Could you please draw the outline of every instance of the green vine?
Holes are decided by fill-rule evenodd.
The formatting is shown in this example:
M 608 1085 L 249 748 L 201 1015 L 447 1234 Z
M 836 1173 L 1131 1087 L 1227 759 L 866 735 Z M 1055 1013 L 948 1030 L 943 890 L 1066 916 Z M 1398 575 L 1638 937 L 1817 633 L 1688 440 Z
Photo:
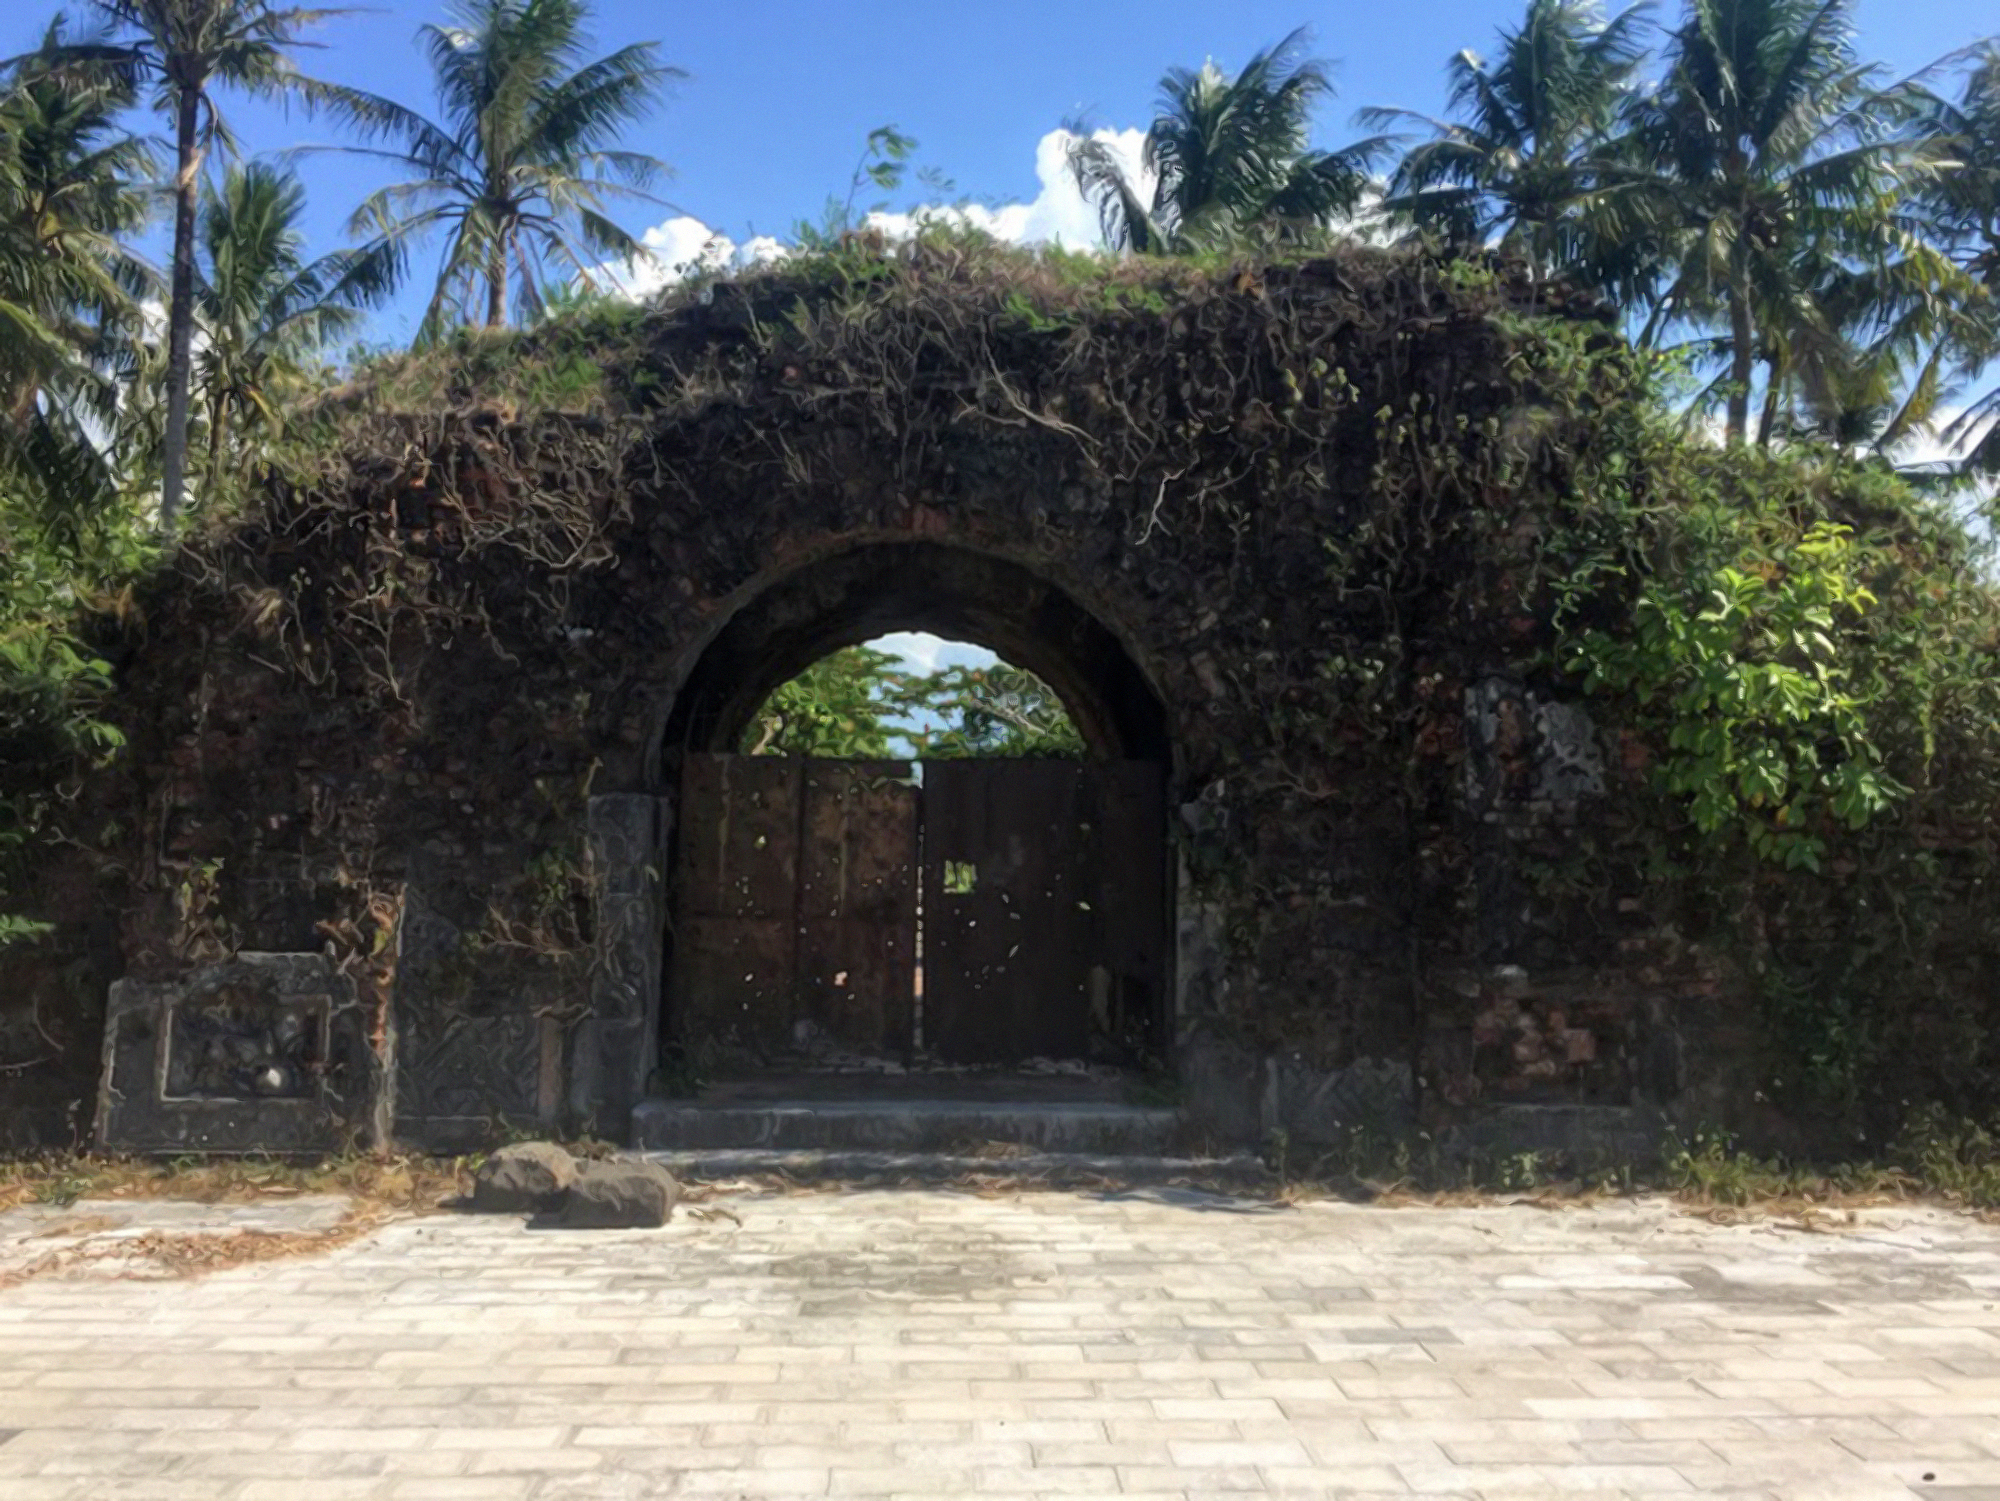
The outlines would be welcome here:
M 1789 868 L 1822 869 L 1832 825 L 1859 831 L 1907 790 L 1886 771 L 1871 712 L 1880 703 L 1851 659 L 1859 648 L 1852 628 L 1878 601 L 1858 579 L 1864 558 L 1847 527 L 1820 520 L 1787 544 L 1754 547 L 1718 567 L 1649 580 L 1637 597 L 1628 631 L 1585 630 L 1564 645 L 1565 664 L 1592 692 L 1621 694 L 1663 749 L 1653 768 L 1662 788 L 1686 800 L 1690 818 L 1704 835 L 1739 834 L 1759 857 Z

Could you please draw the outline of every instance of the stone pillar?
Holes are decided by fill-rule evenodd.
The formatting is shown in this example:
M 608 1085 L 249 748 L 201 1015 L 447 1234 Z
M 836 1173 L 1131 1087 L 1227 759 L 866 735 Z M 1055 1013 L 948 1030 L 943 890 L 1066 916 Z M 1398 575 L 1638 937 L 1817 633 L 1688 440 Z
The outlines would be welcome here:
M 622 1138 L 628 1133 L 631 1109 L 644 1097 L 647 1079 L 656 1065 L 665 921 L 666 866 L 671 809 L 666 799 L 637 794 L 615 794 L 591 797 L 588 807 L 589 856 L 595 903 L 596 946 L 591 976 L 591 1015 L 578 1030 L 572 1060 L 570 1103 L 573 1114 L 607 1137 Z

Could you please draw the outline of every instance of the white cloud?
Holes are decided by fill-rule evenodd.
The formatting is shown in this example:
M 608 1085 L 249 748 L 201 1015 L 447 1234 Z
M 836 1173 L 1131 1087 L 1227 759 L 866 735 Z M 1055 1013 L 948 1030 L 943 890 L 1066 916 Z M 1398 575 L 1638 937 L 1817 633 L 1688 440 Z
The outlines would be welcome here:
M 1097 249 L 1103 244 L 1097 210 L 1084 196 L 1067 164 L 1073 133 L 1060 129 L 1044 134 L 1036 149 L 1037 196 L 1032 200 L 991 206 L 976 203 L 922 206 L 908 212 L 870 214 L 867 223 L 894 237 L 906 236 L 925 222 L 960 223 L 981 229 L 1003 241 L 1020 244 L 1057 244 L 1073 249 Z M 1142 194 L 1150 194 L 1154 178 L 1142 166 L 1144 132 L 1136 129 L 1097 130 L 1091 138 L 1106 144 Z
M 1059 129 L 1043 135 L 1036 148 L 1037 195 L 1031 200 L 990 205 L 977 203 L 923 205 L 906 212 L 868 214 L 866 224 L 893 238 L 907 237 L 925 222 L 958 223 L 980 228 L 1001 241 L 1018 244 L 1057 244 L 1073 249 L 1097 249 L 1102 243 L 1097 212 L 1076 184 L 1067 164 L 1072 133 Z M 789 249 L 771 236 L 757 236 L 741 243 L 688 215 L 679 215 L 645 232 L 641 239 L 654 254 L 654 261 L 635 263 L 619 279 L 635 297 L 647 296 L 696 272 L 757 264 L 782 257 Z M 1151 191 L 1152 177 L 1141 169 L 1142 130 L 1097 130 L 1092 137 L 1106 143 L 1144 194 Z
M 926 632 L 898 632 L 870 641 L 869 646 L 900 658 L 909 671 L 926 675 L 948 666 L 986 667 L 998 660 L 991 650 L 967 642 L 947 640 Z
M 1934 466 L 1940 471 L 1963 460 L 1984 429 L 1978 426 L 1955 442 L 1946 441 L 1942 433 L 1964 414 L 1962 408 L 1946 407 L 1938 412 L 1931 430 L 1914 434 L 1896 447 L 1891 456 L 1898 464 L 1911 467 Z M 1982 476 L 1972 482 L 1969 489 L 1957 495 L 1953 509 L 1975 536 L 1991 540 L 1992 530 L 1985 516 L 1985 507 L 2000 496 L 2000 486 L 1992 478 Z
M 635 298 L 648 296 L 697 272 L 716 271 L 757 264 L 784 256 L 788 249 L 770 236 L 758 236 L 740 244 L 691 216 L 679 215 L 645 231 L 640 239 L 652 253 L 651 261 L 633 261 L 615 275 L 623 287 Z
M 1344 227 L 1346 233 L 1361 244 L 1380 249 L 1391 249 L 1404 242 L 1404 231 L 1391 221 L 1383 206 L 1386 195 L 1386 187 L 1380 178 L 1374 178 L 1363 192 L 1354 212 Z

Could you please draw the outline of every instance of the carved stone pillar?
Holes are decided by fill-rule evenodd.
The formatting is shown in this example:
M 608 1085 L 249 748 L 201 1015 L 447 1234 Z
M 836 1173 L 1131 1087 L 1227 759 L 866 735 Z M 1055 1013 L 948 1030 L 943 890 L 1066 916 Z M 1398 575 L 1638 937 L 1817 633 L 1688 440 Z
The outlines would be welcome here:
M 594 796 L 588 806 L 589 851 L 595 903 L 595 953 L 591 979 L 591 1016 L 579 1029 L 572 1058 L 570 1109 L 580 1121 L 593 1122 L 598 1133 L 622 1139 L 628 1132 L 631 1109 L 644 1097 L 647 1079 L 656 1064 L 665 920 L 666 865 L 671 808 L 668 800 L 638 793 Z

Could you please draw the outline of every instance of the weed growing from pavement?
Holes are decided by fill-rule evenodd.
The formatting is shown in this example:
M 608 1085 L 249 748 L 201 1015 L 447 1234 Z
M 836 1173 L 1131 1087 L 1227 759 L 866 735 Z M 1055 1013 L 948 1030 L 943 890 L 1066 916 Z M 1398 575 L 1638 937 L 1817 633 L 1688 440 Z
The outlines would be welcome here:
M 1398 1132 L 1353 1127 L 1333 1144 L 1307 1151 L 1277 1132 L 1267 1146 L 1266 1161 L 1288 1197 L 1334 1196 L 1381 1202 L 1463 1202 L 1531 1195 L 1536 1203 L 1664 1193 L 1690 1205 L 1794 1209 L 1803 1204 L 1852 1206 L 1929 1200 L 1977 1212 L 2000 1211 L 2000 1140 L 1991 1128 L 1928 1107 L 1917 1112 L 1880 1158 L 1811 1163 L 1747 1150 L 1728 1132 L 1702 1128 L 1666 1136 L 1652 1160 L 1640 1162 L 1603 1154 L 1586 1162 L 1556 1151 L 1497 1151 L 1455 1148 L 1422 1131 Z
M 83 1199 L 132 1199 L 165 1198 L 216 1203 L 237 1203 L 321 1193 L 340 1194 L 382 1210 L 425 1210 L 468 1190 L 478 1158 L 351 1154 L 319 1159 L 184 1156 L 158 1159 L 64 1152 L 0 1157 L 0 1211 L 31 1202 L 65 1208 Z
M 1661 1194 L 1706 1211 L 1765 1208 L 1777 1213 L 1928 1201 L 1979 1213 L 2000 1212 L 2000 1137 L 1993 1128 L 1928 1107 L 1916 1112 L 1879 1159 L 1802 1163 L 1746 1150 L 1727 1132 L 1703 1129 L 1668 1136 L 1648 1162 L 1604 1156 L 1581 1162 L 1560 1151 L 1472 1151 L 1452 1147 L 1429 1134 L 1353 1127 L 1332 1143 L 1300 1143 L 1277 1131 L 1267 1143 L 1260 1182 L 1246 1182 L 1239 1163 L 1219 1165 L 1211 1183 L 1193 1163 L 1181 1183 L 1296 1202 L 1329 1197 L 1386 1204 L 1530 1202 L 1542 1206 Z M 349 1154 L 314 1160 L 256 1157 L 147 1159 L 64 1152 L 0 1157 L 0 1211 L 33 1204 L 66 1209 L 84 1200 L 170 1199 L 232 1204 L 336 1193 L 354 1201 L 349 1220 L 328 1245 L 392 1216 L 435 1211 L 467 1193 L 482 1155 Z M 1008 1171 L 998 1144 L 988 1144 L 980 1168 L 952 1174 L 796 1179 L 781 1173 L 755 1175 L 727 1184 L 691 1185 L 691 1200 L 726 1191 L 795 1192 L 914 1188 L 993 1194 L 1116 1189 L 1116 1171 L 1062 1179 Z M 578 1156 L 603 1157 L 616 1149 L 599 1140 L 570 1143 Z M 245 1256 L 276 1254 L 244 1241 Z M 315 1237 L 294 1237 L 300 1250 L 315 1249 Z

